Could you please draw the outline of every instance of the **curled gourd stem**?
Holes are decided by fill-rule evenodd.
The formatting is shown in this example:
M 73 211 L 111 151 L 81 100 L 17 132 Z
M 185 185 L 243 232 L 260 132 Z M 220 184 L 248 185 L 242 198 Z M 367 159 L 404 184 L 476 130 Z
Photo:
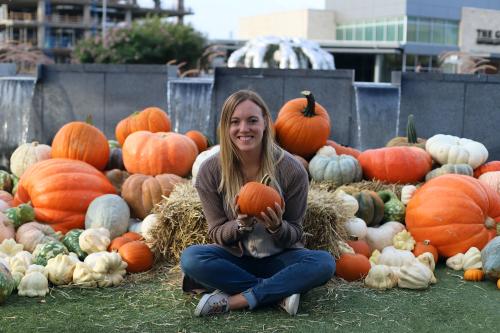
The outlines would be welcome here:
M 310 91 L 302 91 L 301 94 L 304 95 L 307 100 L 307 104 L 306 107 L 303 112 L 303 115 L 307 117 L 312 117 L 316 115 L 315 110 L 315 101 L 314 97 Z
M 261 181 L 261 183 L 267 186 L 270 186 L 271 180 L 270 176 L 268 174 L 264 175 L 264 176 Z

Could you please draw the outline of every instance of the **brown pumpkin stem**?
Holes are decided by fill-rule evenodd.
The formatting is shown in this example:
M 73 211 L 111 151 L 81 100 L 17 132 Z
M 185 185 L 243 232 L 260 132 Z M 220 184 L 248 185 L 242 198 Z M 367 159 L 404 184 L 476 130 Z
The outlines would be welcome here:
M 486 217 L 486 219 L 484 223 L 487 229 L 491 229 L 496 228 L 497 225 L 495 220 L 490 217 Z
M 261 183 L 267 186 L 269 186 L 271 182 L 271 179 L 269 175 L 267 174 L 265 174 L 261 181 Z
M 357 241 L 359 240 L 358 236 L 354 235 L 350 235 L 349 238 L 350 241 Z
M 315 110 L 315 100 L 313 94 L 309 91 L 302 91 L 301 94 L 304 95 L 307 100 L 307 104 L 303 112 L 302 112 L 305 117 L 312 117 L 316 115 Z
M 431 244 L 430 240 L 425 240 L 424 239 L 423 244 L 427 246 Z
M 86 119 L 85 122 L 90 125 L 93 125 L 93 116 L 90 114 L 89 114 Z

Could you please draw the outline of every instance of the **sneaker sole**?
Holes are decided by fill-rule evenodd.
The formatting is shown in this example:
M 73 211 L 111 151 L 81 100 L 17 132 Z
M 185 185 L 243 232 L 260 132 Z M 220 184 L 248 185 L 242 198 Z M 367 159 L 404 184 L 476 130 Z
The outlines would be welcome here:
M 293 307 L 287 310 L 289 311 L 287 311 L 290 315 L 294 316 L 296 315 L 298 310 L 300 299 L 300 294 L 295 294 L 291 296 L 290 295 L 290 300 L 289 304 L 293 304 Z
M 194 312 L 195 316 L 201 317 L 201 312 L 203 308 L 207 301 L 207 299 L 212 295 L 210 294 L 206 294 L 202 296 L 202 297 L 198 303 L 196 307 Z

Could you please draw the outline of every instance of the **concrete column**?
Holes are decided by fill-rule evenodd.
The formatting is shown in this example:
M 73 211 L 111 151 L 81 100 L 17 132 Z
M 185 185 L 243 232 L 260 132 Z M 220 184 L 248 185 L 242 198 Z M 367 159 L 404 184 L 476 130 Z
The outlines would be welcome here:
M 400 71 L 405 72 L 406 72 L 406 53 L 403 53 L 402 56 L 402 70 Z
M 376 54 L 375 60 L 374 77 L 374 82 L 379 82 L 381 81 L 383 62 L 383 54 Z
M 37 28 L 37 35 L 38 43 L 37 43 L 39 48 L 44 48 L 46 35 L 45 37 L 45 26 L 47 18 L 46 17 L 46 0 L 38 0 L 37 7 L 37 19 L 38 23 Z
M 132 13 L 131 9 L 127 9 L 125 13 L 125 21 L 127 24 L 131 24 L 132 22 Z
M 91 36 L 91 30 L 90 32 L 91 22 L 91 14 L 90 9 L 91 11 L 91 6 L 88 4 L 83 6 L 83 23 L 85 27 L 84 32 L 84 37 L 86 38 Z

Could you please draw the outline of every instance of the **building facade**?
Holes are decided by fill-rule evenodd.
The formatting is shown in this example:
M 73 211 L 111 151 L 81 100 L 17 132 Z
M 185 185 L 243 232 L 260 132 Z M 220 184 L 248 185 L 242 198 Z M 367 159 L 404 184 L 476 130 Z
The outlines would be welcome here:
M 295 18 L 303 18 L 295 21 L 282 19 L 287 17 L 288 13 L 276 13 L 268 16 L 266 22 L 267 34 L 281 33 L 288 30 L 296 32 L 296 37 L 318 40 L 321 46 L 334 54 L 337 68 L 356 68 L 356 81 L 389 81 L 392 70 L 413 71 L 439 71 L 446 70 L 459 72 L 460 58 L 466 56 L 486 58 L 496 68 L 500 68 L 500 0 L 325 0 L 325 10 L 304 10 L 301 15 L 295 14 Z M 262 17 L 247 18 L 241 22 L 239 34 L 241 38 L 250 39 L 263 33 L 261 28 L 250 29 L 256 25 Z M 483 70 L 490 72 L 497 72 L 490 67 Z M 300 29 L 297 33 L 297 27 L 308 27 Z
M 13 41 L 30 44 L 44 50 L 46 54 L 52 57 L 58 62 L 67 62 L 73 48 L 78 40 L 90 36 L 100 34 L 102 30 L 130 23 L 134 20 L 144 18 L 149 15 L 160 15 L 166 17 L 176 17 L 178 21 L 182 22 L 183 17 L 193 13 L 188 9 L 184 8 L 183 1 L 177 1 L 177 5 L 169 9 L 163 9 L 158 6 L 154 8 L 145 8 L 138 5 L 137 0 L 15 0 L 0 5 L 0 43 Z M 106 19 L 105 26 L 103 22 L 104 12 Z

